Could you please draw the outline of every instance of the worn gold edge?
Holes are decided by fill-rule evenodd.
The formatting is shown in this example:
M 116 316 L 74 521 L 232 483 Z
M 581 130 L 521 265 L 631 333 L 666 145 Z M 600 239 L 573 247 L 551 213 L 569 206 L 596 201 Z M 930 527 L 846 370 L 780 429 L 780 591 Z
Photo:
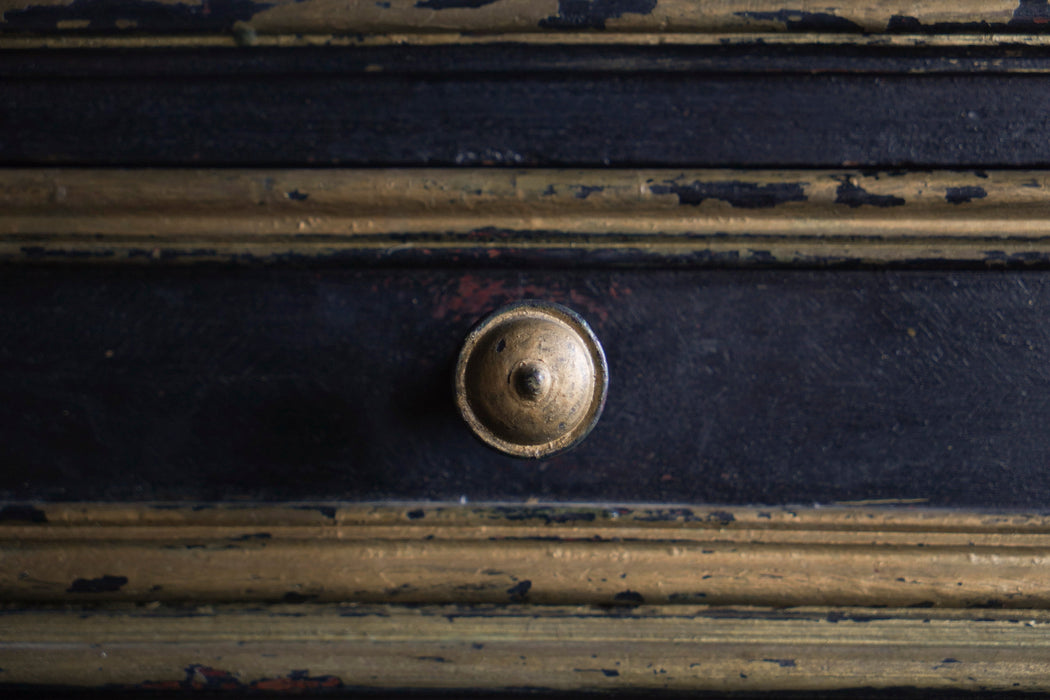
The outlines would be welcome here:
M 617 249 L 672 256 L 707 252 L 720 255 L 763 256 L 776 261 L 851 260 L 878 262 L 921 259 L 994 261 L 1050 254 L 1050 175 L 1045 171 L 919 171 L 879 172 L 855 170 L 560 170 L 508 168 L 269 170 L 67 169 L 0 170 L 0 257 L 7 259 L 104 258 L 113 260 L 271 258 L 287 255 L 325 256 L 360 250 L 382 255 L 464 249 L 492 252 L 561 248 L 579 250 Z
M 377 505 L 313 504 L 195 509 L 190 505 L 24 504 L 4 505 L 0 541 L 0 600 L 46 603 L 95 601 L 184 602 L 280 601 L 499 604 L 513 603 L 618 605 L 696 603 L 723 605 L 867 605 L 1050 609 L 1050 583 L 1044 574 L 1050 558 L 1047 516 L 928 510 L 913 512 L 869 508 L 807 509 L 516 505 L 470 506 L 429 504 Z
M 610 503 L 481 502 L 472 504 L 422 501 L 394 502 L 299 502 L 276 504 L 259 503 L 101 502 L 0 502 L 0 538 L 9 527 L 42 529 L 116 527 L 255 527 L 260 525 L 341 527 L 398 526 L 472 527 L 497 525 L 522 528 L 576 526 L 611 528 L 645 528 L 680 532 L 694 529 L 727 531 L 735 529 L 881 531 L 964 533 L 1050 534 L 1050 513 L 935 508 L 925 505 L 925 499 L 885 499 L 816 506 L 768 506 L 698 505 L 667 503 Z
M 327 46 L 338 47 L 399 45 L 404 46 L 481 45 L 504 43 L 546 45 L 629 45 L 652 46 L 666 45 L 695 46 L 747 44 L 893 47 L 975 47 L 1050 46 L 1050 34 L 878 34 L 758 32 L 540 32 L 430 32 L 408 31 L 393 33 L 351 35 L 320 33 L 268 33 L 252 30 L 226 33 L 178 35 L 146 34 L 115 35 L 65 34 L 41 35 L 0 35 L 0 50 L 50 49 L 171 48 L 223 48 Z
M 998 612 L 825 608 L 780 609 L 673 606 L 604 610 L 576 607 L 499 606 L 490 608 L 302 605 L 243 609 L 219 606 L 191 608 L 28 610 L 0 612 L 0 684 L 183 690 L 212 688 L 297 691 L 354 687 L 480 689 L 524 687 L 570 690 L 600 689 L 763 690 L 895 687 L 1038 690 L 1050 688 L 1050 668 L 1045 664 L 1047 612 Z

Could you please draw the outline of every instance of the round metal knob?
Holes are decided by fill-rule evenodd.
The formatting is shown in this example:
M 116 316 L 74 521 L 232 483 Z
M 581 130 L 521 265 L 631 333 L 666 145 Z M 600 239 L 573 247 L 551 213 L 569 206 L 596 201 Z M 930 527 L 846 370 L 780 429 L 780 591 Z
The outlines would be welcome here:
M 607 363 L 601 345 L 585 321 L 569 309 L 556 304 L 525 300 L 500 309 L 482 320 L 469 334 L 460 353 L 455 376 L 456 401 L 463 418 L 481 440 L 504 453 L 519 457 L 541 458 L 571 448 L 586 436 L 596 424 L 604 405 L 608 383 Z

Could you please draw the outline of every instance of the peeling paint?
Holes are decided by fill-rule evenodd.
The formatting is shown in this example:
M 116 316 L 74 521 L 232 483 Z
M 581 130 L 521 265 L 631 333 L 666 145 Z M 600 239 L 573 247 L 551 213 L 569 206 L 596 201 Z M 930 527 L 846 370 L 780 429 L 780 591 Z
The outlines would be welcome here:
M 645 605 L 645 598 L 639 593 L 630 589 L 617 593 L 614 597 L 614 601 L 619 604 L 636 605 Z
M 229 671 L 195 663 L 185 669 L 185 678 L 180 681 L 148 681 L 135 685 L 136 690 L 181 690 L 185 691 L 224 690 L 283 692 L 298 692 L 320 690 L 332 690 L 342 688 L 344 684 L 340 678 L 328 675 L 311 677 L 308 670 L 293 670 L 283 677 L 264 678 L 244 683 Z
M 494 518 L 512 521 L 542 520 L 546 524 L 561 524 L 577 522 L 594 522 L 596 518 L 596 513 L 585 511 L 580 512 L 574 511 L 565 511 L 549 507 L 529 507 L 497 506 L 492 509 Z
M 729 203 L 732 207 L 749 209 L 774 207 L 787 202 L 799 202 L 808 200 L 804 188 L 807 183 L 775 183 L 761 184 L 750 182 L 736 181 L 694 182 L 685 185 L 667 180 L 666 184 L 650 185 L 650 191 L 656 195 L 673 194 L 677 196 L 680 204 L 694 206 L 698 206 L 708 199 L 715 199 Z
M 648 15 L 657 7 L 657 0 L 559 0 L 557 14 L 541 21 L 539 26 L 548 29 L 605 29 L 607 20 L 619 18 L 626 14 Z
M 734 13 L 738 16 L 757 21 L 772 21 L 784 24 L 788 31 L 799 32 L 814 32 L 859 33 L 865 29 L 851 20 L 826 12 L 813 12 L 798 10 L 786 9 L 773 12 L 740 12 Z
M 507 593 L 513 601 L 521 602 L 525 600 L 532 586 L 531 580 L 523 580 L 518 583 L 507 590 Z
M 984 188 L 977 186 L 961 186 L 959 187 L 950 187 L 946 189 L 945 197 L 948 202 L 956 205 L 970 202 L 975 199 L 982 199 L 987 197 L 987 193 Z
M 256 541 L 273 539 L 270 533 L 261 532 L 259 533 L 251 533 L 229 538 L 233 541 Z
M 138 31 L 164 32 L 199 31 L 229 31 L 236 22 L 248 20 L 257 13 L 274 6 L 277 2 L 256 2 L 252 0 L 210 0 L 200 3 L 168 3 L 155 0 L 75 0 L 67 5 L 38 5 L 3 12 L 3 26 L 5 30 L 44 32 L 54 32 L 74 21 L 76 31 L 105 31 L 134 29 Z
M 493 4 L 500 0 L 421 0 L 415 3 L 415 7 L 436 10 L 459 9 L 474 9 Z
M 105 575 L 101 577 L 90 579 L 79 578 L 73 581 L 71 585 L 66 591 L 68 593 L 86 593 L 90 594 L 116 592 L 120 590 L 124 585 L 128 583 L 128 578 L 124 576 Z
M 964 21 L 943 22 L 924 22 L 917 17 L 908 15 L 892 15 L 888 20 L 886 29 L 887 33 L 956 34 L 974 33 L 979 34 L 1032 32 L 1037 33 L 1044 33 L 1050 30 L 1050 5 L 1047 0 L 1021 0 L 1008 22 L 989 21 L 976 18 Z
M 834 177 L 840 183 L 836 191 L 835 203 L 844 204 L 852 208 L 856 208 L 867 205 L 883 208 L 884 207 L 902 206 L 906 203 L 903 198 L 893 195 L 878 195 L 870 193 L 856 183 L 854 178 L 848 176 Z
M 604 186 L 594 186 L 578 185 L 574 187 L 575 191 L 574 196 L 578 199 L 587 199 L 590 194 L 603 192 L 605 188 Z

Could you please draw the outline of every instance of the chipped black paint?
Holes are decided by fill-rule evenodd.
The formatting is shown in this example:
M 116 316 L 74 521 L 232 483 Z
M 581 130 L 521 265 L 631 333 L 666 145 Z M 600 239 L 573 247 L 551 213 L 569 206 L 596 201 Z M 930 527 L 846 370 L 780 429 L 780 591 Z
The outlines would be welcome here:
M 514 521 L 541 520 L 546 524 L 562 524 L 576 522 L 592 522 L 596 520 L 596 514 L 592 512 L 584 512 L 561 510 L 548 507 L 530 507 L 498 506 L 491 509 L 493 513 L 492 518 Z
M 599 193 L 606 189 L 602 186 L 593 186 L 579 185 L 574 187 L 574 196 L 578 199 L 587 199 L 588 196 L 593 193 Z
M 863 27 L 848 19 L 829 13 L 786 9 L 774 12 L 740 12 L 734 13 L 738 16 L 757 21 L 771 21 L 783 23 L 788 31 L 799 32 L 859 33 L 864 31 Z
M 335 519 L 337 508 L 329 506 L 320 506 L 305 505 L 301 506 L 292 506 L 299 510 L 317 511 L 325 517 L 329 519 Z
M 863 188 L 851 177 L 835 177 L 840 183 L 836 190 L 835 204 L 844 204 L 852 208 L 856 208 L 867 205 L 878 207 L 886 207 L 901 206 L 905 204 L 904 198 L 893 195 L 878 195 L 869 193 Z
M 572 30 L 589 29 L 605 29 L 607 20 L 619 18 L 626 14 L 649 15 L 655 8 L 658 0 L 559 0 L 558 14 L 540 21 L 540 27 L 547 29 L 568 29 Z
M 30 6 L 19 10 L 7 10 L 0 25 L 3 32 L 63 33 L 90 32 L 120 32 L 122 25 L 135 32 L 173 33 L 191 31 L 230 31 L 236 22 L 248 20 L 257 13 L 272 7 L 273 3 L 250 0 L 210 0 L 202 4 L 161 2 L 152 0 L 74 0 L 70 4 Z M 57 28 L 60 22 L 81 22 L 86 24 L 74 31 Z
M 337 690 L 344 688 L 342 680 L 334 675 L 310 676 L 308 669 L 291 670 L 286 676 L 263 678 L 246 681 L 242 680 L 228 670 L 214 668 L 204 664 L 192 664 L 184 669 L 184 678 L 177 681 L 146 681 L 128 689 L 151 692 L 162 691 L 229 691 L 275 693 L 294 693 Z
M 891 16 L 887 25 L 886 33 L 953 34 L 971 33 L 984 34 L 1014 34 L 1027 33 L 1040 34 L 1050 32 L 1050 7 L 1047 0 L 1021 0 L 1008 22 L 991 22 L 984 20 L 961 22 L 940 22 L 924 23 L 914 16 L 900 15 Z
M 865 623 L 893 619 L 892 616 L 855 613 L 840 611 L 830 611 L 823 619 L 830 623 L 835 624 L 842 621 L 858 623 Z
M 525 601 L 532 586 L 531 580 L 523 580 L 506 590 L 512 601 L 519 602 Z
M 73 581 L 66 593 L 83 593 L 92 594 L 114 592 L 119 591 L 124 585 L 128 583 L 128 578 L 124 576 L 103 575 L 102 577 L 90 579 L 79 578 Z
M 614 603 L 635 606 L 645 604 L 645 600 L 642 594 L 629 589 L 615 594 L 614 599 Z
M 1046 33 L 1050 28 L 1050 3 L 1046 0 L 1021 0 L 1008 24 L 1011 28 Z
M 244 534 L 239 536 L 231 537 L 230 540 L 235 542 L 260 541 L 272 539 L 271 533 L 261 532 L 259 533 L 254 533 Z
M 782 659 L 766 658 L 761 660 L 764 662 L 774 663 L 783 668 L 789 668 L 796 667 L 796 661 L 792 659 Z
M 451 663 L 447 658 L 439 656 L 417 656 L 416 659 L 422 661 L 428 661 L 438 663 Z
M 735 516 L 729 511 L 713 511 L 707 512 L 686 508 L 660 508 L 658 509 L 646 509 L 637 511 L 634 515 L 635 519 L 644 522 L 716 522 L 724 526 L 735 521 Z
M 0 507 L 0 523 L 18 523 L 20 524 L 29 523 L 41 524 L 49 522 L 44 511 L 34 506 L 26 504 L 11 504 Z
M 407 512 L 407 517 L 412 520 L 416 520 L 421 519 L 425 517 L 425 511 L 422 509 L 416 509 L 411 511 Z
M 650 185 L 650 191 L 655 194 L 673 194 L 677 196 L 680 204 L 693 206 L 697 206 L 707 199 L 714 199 L 726 202 L 735 208 L 770 208 L 788 202 L 806 201 L 807 197 L 804 188 L 807 183 L 776 183 L 762 184 L 739 181 L 704 182 L 696 181 L 685 185 L 674 181 L 668 181 L 664 184 Z
M 421 0 L 415 3 L 415 7 L 436 10 L 459 9 L 474 9 L 490 5 L 499 0 Z
M 969 202 L 975 199 L 982 199 L 987 197 L 987 192 L 982 187 L 976 186 L 961 186 L 959 187 L 951 187 L 947 188 L 945 197 L 948 202 L 956 205 Z
M 613 677 L 619 677 L 619 673 L 616 669 L 593 668 L 575 668 L 572 670 L 576 673 L 600 673 L 606 677 L 612 678 Z
M 303 193 L 296 189 L 288 192 L 286 192 L 286 197 L 294 201 L 304 201 L 309 198 L 309 194 Z

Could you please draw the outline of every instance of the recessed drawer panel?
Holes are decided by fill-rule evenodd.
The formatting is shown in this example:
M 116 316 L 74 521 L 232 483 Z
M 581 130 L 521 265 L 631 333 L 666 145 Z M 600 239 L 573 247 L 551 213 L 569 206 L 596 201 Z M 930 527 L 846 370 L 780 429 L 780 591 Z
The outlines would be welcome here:
M 182 268 L 27 266 L 5 268 L 0 293 L 0 411 L 0 498 L 12 499 L 111 500 L 347 499 L 634 501 L 729 503 L 801 503 L 894 498 L 940 506 L 1027 508 L 1045 504 L 1050 486 L 1046 425 L 1050 417 L 1050 274 L 1032 271 L 884 271 L 441 267 L 427 268 L 239 267 L 205 266 Z M 590 436 L 573 451 L 542 461 L 505 458 L 474 439 L 454 408 L 452 370 L 465 335 L 479 318 L 507 302 L 536 298 L 569 306 L 589 322 L 604 346 L 610 368 L 605 412 Z

